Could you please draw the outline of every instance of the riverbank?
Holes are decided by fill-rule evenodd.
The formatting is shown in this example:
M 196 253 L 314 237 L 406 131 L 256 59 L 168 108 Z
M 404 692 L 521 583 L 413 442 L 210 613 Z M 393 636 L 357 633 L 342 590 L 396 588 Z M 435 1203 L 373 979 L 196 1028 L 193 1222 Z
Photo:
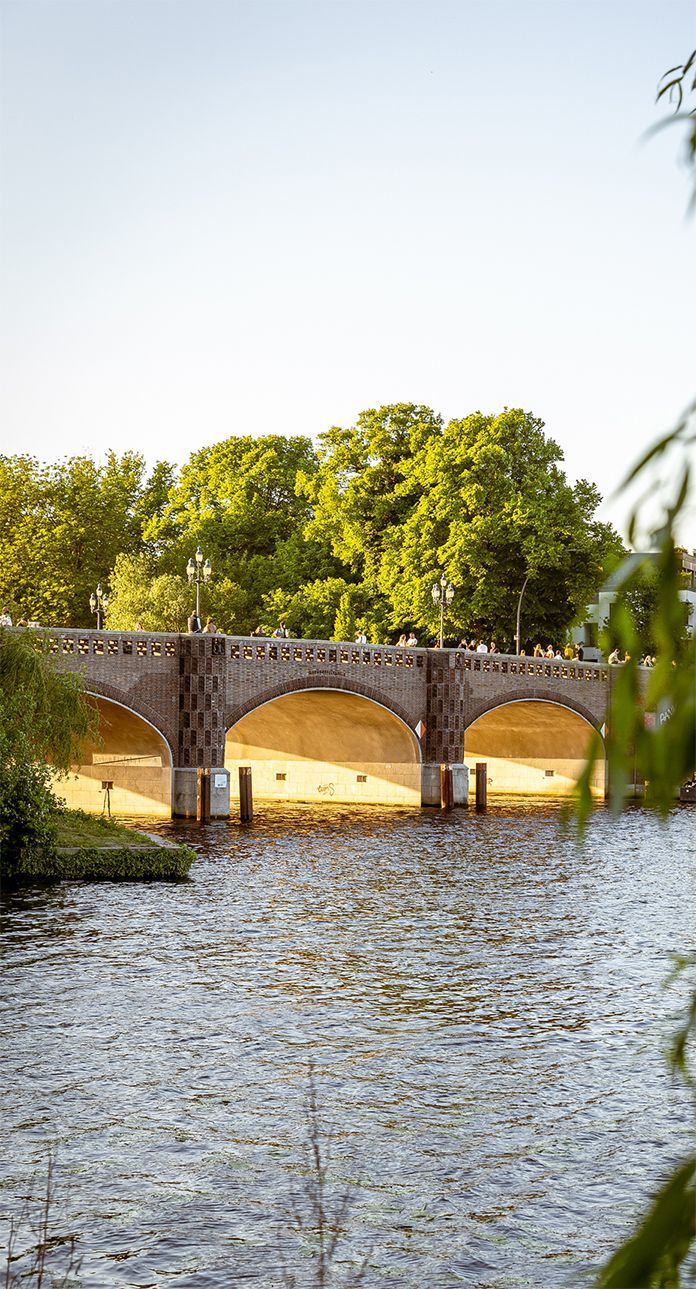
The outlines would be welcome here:
M 137 831 L 113 820 L 87 815 L 80 811 L 62 810 L 57 813 L 55 846 L 16 865 L 0 861 L 0 870 L 3 885 L 16 887 L 64 881 L 121 882 L 184 881 L 197 855 L 192 848 L 147 832 Z

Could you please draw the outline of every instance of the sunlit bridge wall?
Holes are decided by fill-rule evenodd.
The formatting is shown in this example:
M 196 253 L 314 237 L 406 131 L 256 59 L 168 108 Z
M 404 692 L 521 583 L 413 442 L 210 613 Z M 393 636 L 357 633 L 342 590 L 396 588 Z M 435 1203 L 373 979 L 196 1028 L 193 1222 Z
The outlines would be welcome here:
M 575 712 L 556 703 L 540 701 L 517 701 L 496 707 L 475 720 L 465 733 L 465 761 L 472 772 L 477 762 L 485 761 L 488 768 L 488 791 L 492 794 L 519 794 L 561 796 L 569 795 L 582 771 L 592 738 L 597 736 L 591 725 Z M 595 766 L 591 788 L 594 796 L 605 796 L 605 764 L 603 750 Z
M 100 740 L 83 743 L 79 765 L 72 767 L 69 778 L 60 780 L 56 786 L 57 794 L 66 800 L 68 806 L 100 814 L 107 804 L 103 782 L 114 783 L 109 793 L 109 804 L 112 815 L 171 817 L 172 791 L 171 754 L 164 738 L 146 721 L 128 709 L 104 698 L 90 697 L 100 716 Z
M 258 707 L 236 723 L 227 735 L 225 764 L 231 773 L 231 793 L 238 793 L 238 766 L 251 764 L 254 798 L 292 801 L 357 803 L 420 807 L 421 801 L 420 749 L 416 737 L 402 721 L 377 703 L 351 693 L 322 689 L 287 694 Z

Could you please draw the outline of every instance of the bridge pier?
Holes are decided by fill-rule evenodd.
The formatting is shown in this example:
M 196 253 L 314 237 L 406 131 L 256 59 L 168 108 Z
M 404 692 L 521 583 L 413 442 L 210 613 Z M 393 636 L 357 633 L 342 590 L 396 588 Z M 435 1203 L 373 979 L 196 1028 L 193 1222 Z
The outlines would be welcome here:
M 440 784 L 440 764 L 426 763 L 421 766 L 421 803 L 423 807 L 430 806 L 441 807 Z M 453 805 L 458 806 L 467 806 L 469 797 L 469 769 L 464 763 L 456 763 L 449 766 L 452 771 L 453 791 Z
M 176 818 L 196 819 L 197 815 L 197 791 L 198 769 L 190 767 L 175 767 L 173 771 L 172 792 L 172 816 Z M 211 819 L 229 818 L 230 812 L 230 772 L 223 766 L 210 768 L 211 788 L 211 806 L 210 815 Z

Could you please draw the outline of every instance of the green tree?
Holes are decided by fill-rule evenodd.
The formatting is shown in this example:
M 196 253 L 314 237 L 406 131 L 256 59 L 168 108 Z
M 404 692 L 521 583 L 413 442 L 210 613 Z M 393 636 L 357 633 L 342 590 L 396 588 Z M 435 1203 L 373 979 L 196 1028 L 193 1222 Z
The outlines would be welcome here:
M 265 598 L 278 589 L 292 594 L 305 582 L 335 574 L 336 563 L 326 545 L 315 539 L 304 541 L 303 530 L 310 514 L 307 500 L 296 493 L 297 477 L 308 478 L 316 468 L 316 458 L 310 439 L 273 435 L 256 438 L 245 436 L 231 438 L 195 453 L 183 468 L 166 504 L 145 528 L 145 540 L 157 550 L 159 571 L 182 575 L 187 561 L 200 543 L 213 567 L 213 578 L 205 593 L 209 611 L 232 632 L 247 632 L 260 620 Z
M 336 571 L 348 581 L 361 586 L 366 601 L 371 605 L 372 629 L 383 639 L 393 626 L 389 595 L 383 589 L 383 562 L 386 545 L 407 519 L 422 492 L 422 484 L 411 468 L 415 456 L 442 433 L 442 418 L 427 407 L 406 403 L 366 410 L 359 415 L 355 425 L 347 428 L 333 427 L 320 437 L 319 466 L 312 474 L 299 477 L 298 488 L 311 504 L 312 514 L 304 535 L 327 543 L 341 567 Z
M 143 554 L 133 555 L 122 554 L 117 557 L 110 579 L 110 597 L 107 615 L 107 626 L 113 630 L 132 630 L 181 632 L 186 630 L 188 617 L 195 604 L 194 594 L 183 575 L 157 574 L 149 556 Z
M 55 823 L 58 804 L 53 793 L 49 762 L 58 774 L 67 772 L 70 765 L 77 760 L 82 740 L 96 737 L 98 718 L 95 710 L 84 697 L 80 677 L 57 671 L 49 653 L 47 640 L 39 634 L 13 632 L 0 628 L 0 877 L 8 886 L 39 871 L 47 876 L 55 846 Z
M 152 507 L 162 489 L 164 467 L 157 467 L 151 482 L 146 482 L 143 458 L 131 452 L 119 457 L 111 451 L 101 467 L 88 457 L 74 457 L 53 465 L 44 465 L 29 456 L 0 457 L 0 535 L 6 555 L 0 575 L 0 598 L 11 604 L 15 615 L 49 624 L 84 626 L 91 624 L 89 597 L 98 582 L 104 583 L 119 552 L 136 553 L 142 546 L 143 506 Z
M 529 574 L 525 603 L 526 634 L 559 641 L 601 582 L 604 565 L 616 560 L 624 548 L 613 528 L 594 519 L 600 497 L 595 487 L 584 480 L 570 486 L 559 464 L 563 457 L 558 445 L 544 435 L 542 421 L 518 409 L 507 409 L 497 416 L 478 413 L 446 425 L 431 409 L 405 404 L 363 412 L 351 430 L 334 429 L 322 438 L 319 470 L 300 485 L 312 502 L 313 516 L 306 530 L 330 540 L 334 554 L 348 566 L 347 579 L 359 585 L 371 604 L 379 636 L 411 624 L 424 636 L 436 634 L 438 622 L 431 595 L 432 582 L 444 570 L 458 591 L 447 621 L 449 631 L 488 634 L 509 645 L 513 638 L 517 594 Z

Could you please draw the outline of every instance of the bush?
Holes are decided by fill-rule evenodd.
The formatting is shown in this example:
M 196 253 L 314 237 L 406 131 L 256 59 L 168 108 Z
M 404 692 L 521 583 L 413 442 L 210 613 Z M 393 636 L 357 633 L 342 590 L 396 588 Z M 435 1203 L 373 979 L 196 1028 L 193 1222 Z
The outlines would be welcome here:
M 0 763 L 0 882 L 6 886 L 15 886 L 36 880 L 50 878 L 56 870 L 56 844 L 58 803 L 50 788 L 50 775 L 47 767 L 40 763 Z

